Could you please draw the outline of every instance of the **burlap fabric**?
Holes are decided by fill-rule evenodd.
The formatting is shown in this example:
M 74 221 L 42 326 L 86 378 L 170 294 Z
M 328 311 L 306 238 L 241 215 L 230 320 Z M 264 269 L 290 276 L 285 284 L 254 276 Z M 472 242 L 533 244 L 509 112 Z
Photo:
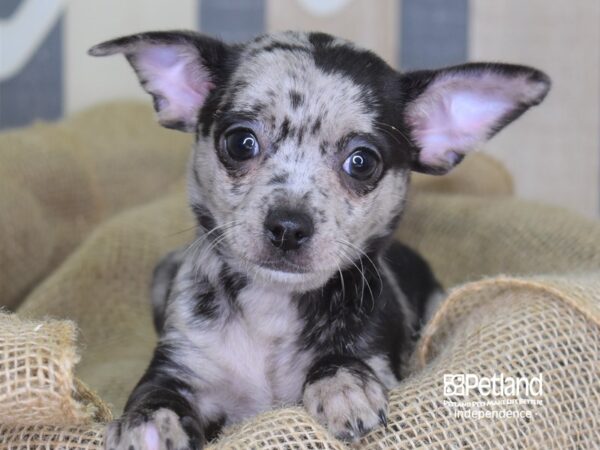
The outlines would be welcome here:
M 397 236 L 426 255 L 446 287 L 458 286 L 427 327 L 415 353 L 412 374 L 391 393 L 390 420 L 387 430 L 379 429 L 362 439 L 359 448 L 594 448 L 600 440 L 600 225 L 564 211 L 510 198 L 511 184 L 506 172 L 487 158 L 470 158 L 469 172 L 450 180 L 421 178 Z M 176 187 L 183 171 L 186 142 L 180 142 L 175 156 L 156 150 L 147 168 L 136 163 L 146 157 L 141 145 L 136 152 L 128 150 L 129 136 L 107 114 L 127 128 L 132 111 L 147 113 L 133 105 L 113 106 L 76 118 L 86 130 L 97 130 L 88 121 L 114 128 L 112 145 L 126 150 L 108 149 L 112 162 L 89 169 L 65 164 L 64 187 L 53 199 L 66 198 L 51 220 L 43 212 L 49 210 L 42 187 L 52 185 L 50 176 L 42 186 L 13 183 L 15 191 L 1 190 L 3 210 L 16 213 L 1 216 L 3 231 L 0 249 L 2 301 L 14 305 L 20 293 L 31 290 L 17 310 L 20 317 L 68 318 L 78 324 L 81 347 L 77 375 L 118 412 L 149 360 L 154 341 L 148 302 L 148 282 L 153 265 L 163 253 L 192 239 L 193 230 L 183 191 Z M 28 387 L 16 397 L 5 396 L 0 403 L 0 448 L 100 448 L 103 406 L 75 381 L 71 372 L 78 354 L 72 347 L 74 332 L 61 341 L 50 332 L 53 328 L 25 321 L 22 332 L 2 326 L 8 343 L 15 336 L 26 336 L 29 360 L 38 363 L 45 376 L 40 383 L 38 370 L 0 379 L 0 393 L 6 382 Z M 544 375 L 542 405 L 503 405 L 504 410 L 526 408 L 533 414 L 531 419 L 473 419 L 456 416 L 459 408 L 446 404 L 443 389 L 444 373 L 473 373 L 490 376 L 497 372 L 513 376 Z M 281 448 L 308 449 L 346 447 L 332 438 L 299 407 L 266 413 L 227 431 L 211 449 Z M 52 241 L 50 252 L 64 249 L 40 262 L 24 247 L 36 249 L 30 238 L 45 243 L 45 237 Z M 89 219 L 77 233 L 70 202 L 90 208 Z M 155 148 L 150 136 L 154 127 L 147 114 L 135 137 L 147 140 L 145 145 Z M 40 357 L 49 342 L 64 342 L 56 356 Z M 14 408 L 14 398 L 31 400 L 39 410 Z M 157 187 L 135 183 L 147 171 L 157 178 Z M 5 148 L 6 136 L 0 136 L 0 161 L 17 150 Z M 12 199 L 19 189 L 36 200 L 28 204 Z M 55 421 L 66 404 L 74 419 Z M 30 130 L 12 132 L 12 142 L 20 142 Z M 4 244 L 15 232 L 22 243 L 11 247 Z M 0 367 L 11 367 L 6 351 L 0 353 Z M 116 185 L 111 171 L 122 171 L 127 172 Z M 53 380 L 65 380 L 69 380 L 57 399 L 58 385 Z M 148 201 L 173 185 L 172 193 L 153 201 Z M 35 165 L 22 157 L 23 173 Z M 71 355 L 70 363 L 57 363 L 59 355 Z M 87 200 L 98 198 L 98 214 Z M 51 232 L 54 226 L 64 226 L 63 235 Z M 21 288 L 8 289 L 12 277 Z M 48 137 L 48 147 L 61 147 Z M 41 211 L 28 214 L 28 206 Z M 24 177 L 15 165 L 12 172 Z M 27 273 L 30 264 L 37 275 Z M 450 188 L 455 194 L 438 192 Z
M 86 111 L 58 124 L 40 123 L 22 130 L 16 130 L 0 133 L 0 234 L 3 238 L 0 248 L 0 304 L 13 307 L 75 248 L 97 223 L 130 206 L 164 195 L 165 190 L 182 175 L 191 140 L 189 135 L 171 132 L 153 124 L 153 113 L 145 106 L 134 102 L 106 105 Z

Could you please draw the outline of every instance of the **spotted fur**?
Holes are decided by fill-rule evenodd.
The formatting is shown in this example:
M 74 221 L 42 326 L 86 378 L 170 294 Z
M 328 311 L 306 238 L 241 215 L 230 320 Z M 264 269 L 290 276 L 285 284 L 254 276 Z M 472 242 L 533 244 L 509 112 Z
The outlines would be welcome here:
M 160 123 L 168 127 L 196 133 L 196 140 L 189 164 L 188 188 L 190 205 L 198 221 L 198 237 L 187 247 L 168 254 L 155 271 L 152 298 L 159 342 L 148 370 L 131 395 L 122 417 L 108 428 L 106 446 L 111 449 L 200 448 L 223 427 L 275 407 L 301 403 L 336 436 L 352 441 L 386 421 L 387 393 L 405 374 L 407 359 L 422 322 L 444 296 L 427 263 L 411 249 L 390 240 L 404 209 L 411 170 L 444 174 L 476 146 L 533 105 L 541 102 L 550 84 L 546 75 L 529 67 L 498 64 L 470 64 L 434 71 L 399 74 L 374 54 L 341 39 L 321 33 L 286 32 L 264 35 L 244 44 L 232 45 L 192 32 L 151 32 L 121 38 L 95 46 L 89 53 L 98 56 L 123 53 L 134 68 L 145 90 L 153 97 Z M 234 156 L 229 139 L 235 131 L 250 137 L 250 157 Z M 374 162 L 367 176 L 359 177 L 348 166 L 365 160 Z M 350 159 L 359 150 L 359 160 Z

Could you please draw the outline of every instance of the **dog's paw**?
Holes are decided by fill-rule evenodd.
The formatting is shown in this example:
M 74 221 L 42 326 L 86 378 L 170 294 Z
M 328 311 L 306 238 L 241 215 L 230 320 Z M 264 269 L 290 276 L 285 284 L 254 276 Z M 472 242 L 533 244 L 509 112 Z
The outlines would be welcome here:
M 154 412 L 148 416 L 136 414 L 128 414 L 109 424 L 106 430 L 104 442 L 106 450 L 198 450 L 202 447 L 197 440 L 189 437 L 184 428 L 186 418 L 180 419 L 174 412 L 168 409 L 163 408 Z
M 303 401 L 307 410 L 337 438 L 349 442 L 354 442 L 377 426 L 387 426 L 387 393 L 385 388 L 379 380 L 371 373 L 358 373 L 342 367 L 337 370 L 335 374 L 320 379 L 306 385 L 304 390 Z

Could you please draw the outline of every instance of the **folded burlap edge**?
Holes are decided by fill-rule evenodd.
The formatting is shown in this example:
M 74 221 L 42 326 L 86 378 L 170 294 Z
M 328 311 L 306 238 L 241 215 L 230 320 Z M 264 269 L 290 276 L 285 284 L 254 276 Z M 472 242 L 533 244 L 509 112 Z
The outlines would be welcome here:
M 544 293 L 576 310 L 593 323 L 600 326 L 600 310 L 592 298 L 579 297 L 570 293 L 568 288 L 570 279 L 568 275 L 542 275 L 531 278 L 523 278 L 507 276 L 500 276 L 469 283 L 452 290 L 446 300 L 440 307 L 426 327 L 416 350 L 418 365 L 417 369 L 427 364 L 435 347 L 434 340 L 447 324 L 448 314 L 455 310 L 457 305 L 477 295 L 483 298 L 494 299 L 495 295 L 507 290 L 518 291 L 525 293 Z M 99 432 L 98 423 L 108 422 L 111 418 L 110 411 L 98 396 L 88 388 L 80 381 L 73 377 L 73 393 L 74 400 L 86 405 L 88 416 L 92 423 L 88 422 L 84 427 L 80 427 L 83 436 L 86 430 Z M 218 440 L 211 443 L 210 448 L 224 448 L 228 445 L 237 449 L 240 442 L 249 442 L 247 433 L 255 424 L 260 427 L 264 414 L 224 431 L 225 442 Z M 294 408 L 268 412 L 266 415 L 288 414 L 297 417 L 296 421 L 308 426 L 311 421 L 310 417 L 306 417 L 303 411 Z M 335 440 L 323 441 L 333 448 L 339 443 Z M 315 423 L 314 433 L 319 434 L 319 428 Z M 594 272 L 590 272 L 594 276 L 600 276 Z M 304 433 L 309 431 L 304 427 Z
M 0 325 L 3 333 L 9 332 L 17 336 L 35 333 L 39 338 L 33 337 L 25 346 L 26 351 L 34 351 L 29 355 L 22 355 L 18 353 L 20 342 L 12 342 L 0 333 L 0 346 L 5 346 L 8 353 L 14 352 L 18 357 L 33 360 L 40 358 L 43 362 L 48 356 L 43 351 L 50 354 L 53 360 L 47 362 L 48 368 L 53 368 L 57 371 L 52 376 L 53 384 L 44 387 L 36 386 L 28 392 L 18 394 L 20 399 L 10 398 L 10 391 L 5 391 L 7 404 L 0 404 L 0 408 L 10 408 L 11 403 L 18 401 L 26 402 L 37 397 L 39 401 L 53 401 L 57 393 L 53 391 L 59 383 L 59 402 L 53 405 L 55 410 L 45 412 L 54 414 L 57 420 L 31 420 L 19 417 L 1 421 L 0 425 L 31 426 L 39 425 L 58 426 L 70 425 L 79 426 L 112 421 L 112 414 L 109 408 L 96 393 L 75 377 L 74 370 L 80 358 L 76 343 L 78 332 L 77 326 L 73 321 L 48 318 L 40 320 L 30 320 L 5 311 L 0 311 Z M 5 355 L 0 354 L 0 367 L 5 366 L 6 374 L 10 373 L 10 363 Z M 45 348 L 29 346 L 30 343 L 38 344 L 42 342 L 46 344 Z M 28 371 L 26 376 L 34 376 Z M 7 416 L 6 412 L 0 416 Z
M 467 283 L 451 290 L 449 294 L 436 311 L 422 332 L 413 356 L 413 370 L 418 370 L 422 368 L 429 362 L 433 355 L 435 347 L 435 341 L 443 331 L 448 328 L 447 318 L 459 302 L 464 302 L 469 298 L 477 294 L 481 295 L 482 291 L 487 290 L 486 296 L 490 298 L 494 297 L 499 293 L 507 290 L 546 294 L 576 310 L 592 323 L 600 327 L 600 302 L 596 303 L 589 298 L 578 297 L 568 292 L 565 288 L 575 282 L 569 277 L 577 277 L 581 274 L 575 273 L 571 275 L 541 275 L 528 278 L 502 275 Z M 600 280 L 600 271 L 587 273 L 595 275 Z
M 425 329 L 415 351 L 412 370 L 423 369 L 431 360 L 437 347 L 434 342 L 441 332 L 451 333 L 454 326 L 458 324 L 465 317 L 454 317 L 450 315 L 457 311 L 456 305 L 477 298 L 474 302 L 477 307 L 498 299 L 498 294 L 508 290 L 522 294 L 524 299 L 529 298 L 529 294 L 545 294 L 575 310 L 592 323 L 600 327 L 600 301 L 595 302 L 595 298 L 575 295 L 573 287 L 581 281 L 578 273 L 571 274 L 542 274 L 531 278 L 502 275 L 473 282 L 460 286 L 451 291 L 445 302 L 438 309 Z M 270 412 L 250 419 L 237 426 L 226 429 L 222 437 L 225 441 L 218 440 L 212 443 L 209 449 L 242 449 L 250 440 L 250 435 L 263 436 L 268 433 L 271 441 L 278 435 L 283 434 L 285 430 L 272 429 L 267 433 L 263 422 L 271 420 L 276 412 Z M 289 417 L 290 423 L 296 422 L 309 423 L 311 417 L 302 410 L 286 408 L 278 411 Z M 600 280 L 600 271 L 591 271 L 586 273 L 588 280 L 595 279 Z M 343 443 L 332 438 L 323 441 L 324 445 L 339 445 L 346 449 Z M 593 287 L 594 297 L 600 290 L 600 282 L 596 282 Z M 281 422 L 274 425 L 282 426 Z M 402 390 L 401 386 L 395 389 Z M 591 288 L 587 293 L 592 293 Z

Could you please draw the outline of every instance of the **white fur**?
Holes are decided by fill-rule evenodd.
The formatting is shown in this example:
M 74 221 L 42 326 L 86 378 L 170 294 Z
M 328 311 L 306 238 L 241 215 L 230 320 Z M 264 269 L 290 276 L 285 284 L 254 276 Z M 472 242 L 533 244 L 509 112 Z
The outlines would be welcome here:
M 379 263 L 382 274 L 393 290 L 394 296 L 400 306 L 402 313 L 405 318 L 406 324 L 408 326 L 413 330 L 416 323 L 416 315 L 409 303 L 404 293 L 399 286 L 395 277 L 384 258 L 379 258 Z
M 380 413 L 387 414 L 387 397 L 381 384 L 372 379 L 365 381 L 354 375 L 346 368 L 340 368 L 333 376 L 320 379 L 306 386 L 303 399 L 305 406 L 310 413 L 335 436 L 345 440 L 356 441 L 364 433 L 379 425 L 381 420 Z M 357 424 L 362 421 L 362 428 Z
M 269 289 L 252 283 L 238 293 L 237 304 L 241 308 L 222 315 L 216 323 L 199 327 L 190 320 L 191 315 L 185 306 L 192 304 L 182 297 L 170 304 L 168 312 L 175 329 L 167 333 L 161 340 L 166 343 L 172 343 L 182 349 L 176 353 L 176 361 L 199 376 L 187 381 L 196 387 L 198 394 L 195 399 L 199 411 L 208 418 L 217 418 L 226 412 L 228 423 L 233 423 L 258 413 L 278 406 L 296 404 L 301 400 L 301 389 L 309 365 L 313 358 L 312 352 L 300 350 L 297 340 L 300 334 L 302 324 L 297 315 L 297 308 L 290 304 L 292 300 L 289 294 L 284 291 Z M 216 299 L 221 303 L 227 303 L 226 299 Z M 177 377 L 183 375 L 178 370 Z
M 397 386 L 399 382 L 398 378 L 394 374 L 391 369 L 391 364 L 389 360 L 386 356 L 380 355 L 369 357 L 365 362 L 374 371 L 378 378 L 384 385 L 387 389 L 391 389 Z
M 155 411 L 149 419 L 134 426 L 127 424 L 123 424 L 124 430 L 118 431 L 119 424 L 113 421 L 107 428 L 105 435 L 105 448 L 117 450 L 131 450 L 132 448 L 136 450 L 173 450 L 189 448 L 189 438 L 181 426 L 178 416 L 174 412 L 164 408 Z M 168 441 L 170 446 L 166 446 Z

